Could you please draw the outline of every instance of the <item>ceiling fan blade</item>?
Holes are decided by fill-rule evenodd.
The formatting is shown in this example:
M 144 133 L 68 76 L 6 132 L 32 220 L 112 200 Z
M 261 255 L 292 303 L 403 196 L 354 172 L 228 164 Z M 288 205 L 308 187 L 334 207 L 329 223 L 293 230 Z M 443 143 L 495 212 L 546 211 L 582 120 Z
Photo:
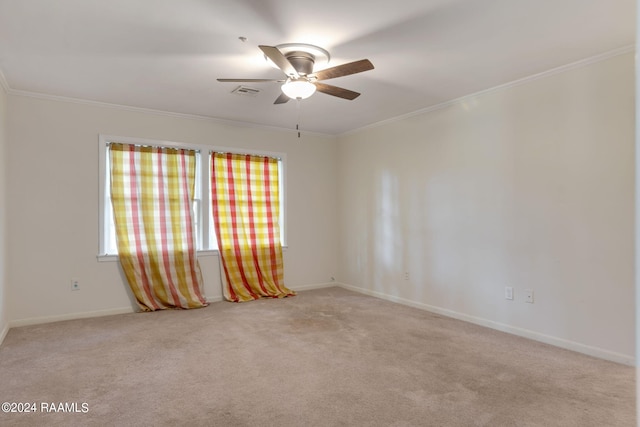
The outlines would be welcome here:
M 274 104 L 282 104 L 288 102 L 290 98 L 286 95 L 283 93 L 281 93 L 279 97 L 275 100 Z
M 313 73 L 318 80 L 325 80 L 345 76 L 362 72 L 370 70 L 374 68 L 373 64 L 367 59 L 356 61 L 349 63 L 344 64 L 333 67 Z
M 220 79 L 220 78 L 216 81 L 223 82 L 283 82 L 286 80 L 266 79 Z
M 299 75 L 297 71 L 289 61 L 282 53 L 280 50 L 275 47 L 262 45 L 259 45 L 259 47 L 268 58 L 272 61 L 288 76 L 292 76 L 298 79 Z
M 346 89 L 335 86 L 317 82 L 313 83 L 315 84 L 317 91 L 330 95 L 338 97 L 349 100 L 352 100 L 360 96 L 360 93 L 356 92 Z

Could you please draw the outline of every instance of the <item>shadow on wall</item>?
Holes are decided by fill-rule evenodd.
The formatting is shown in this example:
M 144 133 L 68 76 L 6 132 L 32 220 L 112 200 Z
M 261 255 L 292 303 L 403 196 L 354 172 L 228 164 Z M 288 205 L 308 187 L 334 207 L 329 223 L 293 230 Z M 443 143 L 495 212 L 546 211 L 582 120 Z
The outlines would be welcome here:
M 372 235 L 372 241 L 374 254 L 373 273 L 373 290 L 392 296 L 399 296 L 403 293 L 399 288 L 403 278 L 403 273 L 406 269 L 406 263 L 404 251 L 402 223 L 400 212 L 400 200 L 398 176 L 389 171 L 385 170 L 379 175 L 371 212 L 375 214 L 375 219 L 370 223 L 374 228 Z

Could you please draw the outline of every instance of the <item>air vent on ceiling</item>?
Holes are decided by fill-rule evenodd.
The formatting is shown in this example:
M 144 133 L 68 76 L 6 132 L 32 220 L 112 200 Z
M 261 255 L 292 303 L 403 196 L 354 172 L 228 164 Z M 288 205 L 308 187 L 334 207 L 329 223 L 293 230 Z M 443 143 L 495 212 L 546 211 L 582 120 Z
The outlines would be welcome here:
M 252 88 L 244 86 L 239 86 L 233 90 L 232 93 L 239 95 L 248 96 L 256 96 L 260 93 L 259 89 Z

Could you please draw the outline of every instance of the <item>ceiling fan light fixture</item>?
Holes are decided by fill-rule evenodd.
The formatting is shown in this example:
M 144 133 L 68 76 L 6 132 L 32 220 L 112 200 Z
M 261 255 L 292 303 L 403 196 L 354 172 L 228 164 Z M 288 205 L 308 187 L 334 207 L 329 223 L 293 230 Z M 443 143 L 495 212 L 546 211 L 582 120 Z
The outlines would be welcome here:
M 281 89 L 283 93 L 292 99 L 305 99 L 311 96 L 316 90 L 316 86 L 312 83 L 305 79 L 293 80 L 288 79 L 287 82 L 282 85 Z

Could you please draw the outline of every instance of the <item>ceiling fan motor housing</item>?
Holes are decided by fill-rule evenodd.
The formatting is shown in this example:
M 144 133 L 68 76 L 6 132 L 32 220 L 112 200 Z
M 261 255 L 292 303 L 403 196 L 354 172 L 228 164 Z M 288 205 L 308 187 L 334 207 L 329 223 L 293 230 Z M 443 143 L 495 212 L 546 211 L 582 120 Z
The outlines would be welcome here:
M 284 54 L 287 59 L 300 75 L 308 75 L 313 73 L 313 69 L 315 61 L 315 57 L 311 54 L 307 52 L 299 51 L 295 51 Z

